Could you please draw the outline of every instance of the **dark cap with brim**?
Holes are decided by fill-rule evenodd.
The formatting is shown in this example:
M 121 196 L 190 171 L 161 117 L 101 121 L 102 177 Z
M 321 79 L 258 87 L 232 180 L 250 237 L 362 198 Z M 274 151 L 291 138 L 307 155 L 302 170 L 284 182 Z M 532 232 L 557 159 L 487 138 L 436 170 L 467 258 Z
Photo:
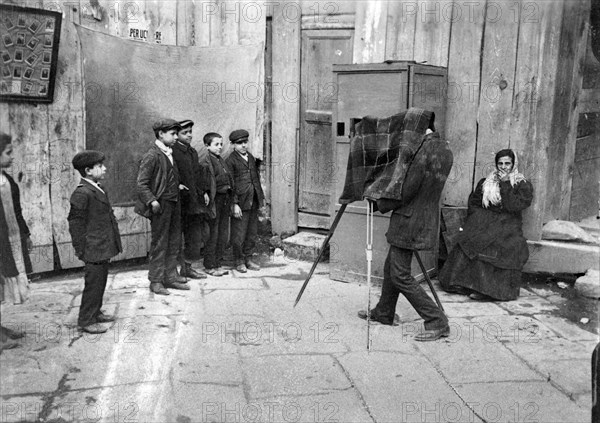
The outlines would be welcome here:
M 249 136 L 249 132 L 243 129 L 237 129 L 239 130 L 235 130 L 230 134 L 229 139 L 234 144 L 243 142 L 248 140 Z
M 153 130 L 158 131 L 158 130 L 167 131 L 173 129 L 179 130 L 181 128 L 180 123 L 172 119 L 160 119 L 153 124 Z
M 183 129 L 188 127 L 192 127 L 194 124 L 194 122 L 193 121 L 188 119 L 189 120 L 184 120 L 179 122 L 180 129 Z
M 95 164 L 101 163 L 105 160 L 105 156 L 102 152 L 94 150 L 84 150 L 84 151 L 77 153 L 74 157 L 72 161 L 73 167 L 78 170 L 83 170 L 86 168 L 92 168 Z

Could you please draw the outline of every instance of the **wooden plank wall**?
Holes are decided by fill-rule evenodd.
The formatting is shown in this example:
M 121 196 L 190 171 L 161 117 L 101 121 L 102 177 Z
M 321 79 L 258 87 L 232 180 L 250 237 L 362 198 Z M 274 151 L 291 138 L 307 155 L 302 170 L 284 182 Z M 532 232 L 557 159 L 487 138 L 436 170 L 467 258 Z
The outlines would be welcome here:
M 582 91 L 579 103 L 579 113 L 577 140 L 573 170 L 573 177 L 569 218 L 573 221 L 577 221 L 594 216 L 600 216 L 600 204 L 598 200 L 600 193 L 600 60 L 594 56 L 592 48 L 592 38 L 591 31 L 589 31 L 587 49 L 583 74 Z
M 65 11 L 62 24 L 55 91 L 55 101 L 51 104 L 0 103 L 0 119 L 2 130 L 10 134 L 13 138 L 15 162 L 12 171 L 20 186 L 23 213 L 31 232 L 34 246 L 31 256 L 34 273 L 54 270 L 54 242 L 61 242 L 66 232 L 66 216 L 68 212 L 68 201 L 75 182 L 70 161 L 73 155 L 83 144 L 83 87 L 81 81 L 81 63 L 78 43 L 72 22 L 78 22 L 78 14 Z M 8 4 L 59 11 L 59 4 L 55 2 L 43 2 L 39 0 L 17 1 L 2 1 Z
M 273 30 L 272 41 L 273 52 L 272 57 L 273 66 L 272 71 L 272 96 L 273 100 L 272 109 L 272 122 L 271 169 L 272 174 L 271 187 L 271 195 L 274 200 L 271 205 L 271 222 L 273 232 L 278 233 L 289 231 L 295 232 L 297 228 L 297 191 L 298 171 L 296 167 L 298 152 L 300 73 L 300 37 L 301 19 L 299 15 L 294 19 L 293 11 L 298 3 L 292 0 L 287 0 L 274 7 L 272 26 Z
M 581 86 L 580 64 L 585 47 L 585 25 L 589 20 L 589 0 L 578 0 L 566 2 L 533 2 L 509 0 L 474 2 L 422 0 L 417 2 L 403 1 L 370 1 L 356 4 L 354 63 L 378 62 L 383 59 L 410 60 L 448 67 L 447 112 L 446 124 L 447 138 L 455 154 L 455 162 L 446 190 L 444 203 L 464 207 L 474 184 L 494 167 L 494 153 L 503 148 L 514 148 L 521 160 L 520 170 L 534 182 L 536 192 L 534 202 L 524 215 L 526 237 L 540 240 L 542 224 L 552 218 L 568 219 L 572 175 L 570 169 L 574 158 L 577 121 L 577 102 Z
M 34 250 L 32 256 L 34 273 L 83 265 L 73 255 L 67 221 L 70 195 L 80 179 L 71 166 L 72 155 L 85 147 L 85 115 L 84 100 L 86 89 L 94 81 L 83 81 L 79 42 L 73 22 L 103 33 L 139 41 L 175 45 L 221 46 L 265 42 L 266 12 L 263 4 L 246 0 L 235 2 L 230 0 L 205 2 L 146 0 L 119 2 L 104 0 L 90 1 L 79 0 L 79 7 L 72 2 L 37 0 L 16 1 L 0 0 L 0 2 L 32 7 L 42 7 L 63 13 L 55 102 L 49 105 L 34 105 L 10 103 L 0 103 L 0 121 L 3 130 L 13 136 L 16 161 L 13 172 L 21 187 L 24 215 L 33 233 Z M 116 260 L 145 256 L 150 242 L 148 221 L 133 213 L 132 207 L 114 207 L 121 232 L 124 251 Z M 262 158 L 262 129 L 263 115 L 262 106 L 257 114 L 257 140 L 255 153 Z M 114 87 L 125 94 L 126 87 Z M 54 254 L 55 248 L 57 255 L 56 265 Z

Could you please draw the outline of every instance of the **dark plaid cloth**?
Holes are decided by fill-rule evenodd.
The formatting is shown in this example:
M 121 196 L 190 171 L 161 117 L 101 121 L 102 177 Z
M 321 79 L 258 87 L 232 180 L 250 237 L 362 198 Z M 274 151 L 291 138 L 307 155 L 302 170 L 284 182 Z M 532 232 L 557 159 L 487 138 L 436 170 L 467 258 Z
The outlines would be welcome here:
M 406 111 L 386 118 L 378 118 L 366 115 L 356 126 L 356 133 L 351 141 L 344 189 L 339 201 L 342 205 L 368 198 L 376 200 L 382 198 L 401 200 L 402 188 L 406 173 L 413 159 L 423 142 L 425 132 L 434 119 L 434 113 L 418 108 L 411 108 Z

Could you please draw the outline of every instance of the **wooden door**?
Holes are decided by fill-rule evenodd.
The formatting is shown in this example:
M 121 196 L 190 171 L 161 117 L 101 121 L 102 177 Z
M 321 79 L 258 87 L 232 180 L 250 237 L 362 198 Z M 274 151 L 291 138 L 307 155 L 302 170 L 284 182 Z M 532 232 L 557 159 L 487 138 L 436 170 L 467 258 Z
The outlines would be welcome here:
M 334 82 L 332 71 L 332 64 L 346 64 L 352 62 L 353 30 L 303 30 L 302 35 L 301 58 L 301 77 L 299 167 L 298 227 L 328 229 L 330 221 L 330 201 L 338 174 L 334 158 L 334 145 L 331 126 L 333 106 L 337 100 L 337 88 Z

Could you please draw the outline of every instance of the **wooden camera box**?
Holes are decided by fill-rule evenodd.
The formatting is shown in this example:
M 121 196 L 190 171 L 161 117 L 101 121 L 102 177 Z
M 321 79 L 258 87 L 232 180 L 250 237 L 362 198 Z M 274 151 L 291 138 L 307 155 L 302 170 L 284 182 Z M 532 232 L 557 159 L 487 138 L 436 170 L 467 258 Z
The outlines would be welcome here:
M 435 112 L 435 128 L 444 136 L 445 106 L 445 92 L 447 80 L 447 68 L 416 64 L 412 62 L 391 62 L 393 63 L 349 65 L 333 65 L 333 80 L 337 88 L 337 102 L 333 109 L 332 129 L 335 146 L 336 174 L 336 184 L 330 212 L 333 219 L 340 207 L 338 201 L 344 187 L 350 143 L 350 133 L 353 123 L 365 116 L 387 117 L 404 111 L 411 107 L 418 107 Z M 367 205 L 366 200 L 349 204 L 332 238 L 330 246 L 330 277 L 335 280 L 350 282 L 365 282 L 367 277 L 366 242 Z M 388 249 L 388 245 L 385 236 L 389 223 L 391 212 L 384 215 L 374 212 L 372 279 L 373 283 L 381 283 L 383 279 L 383 268 Z M 435 272 L 437 265 L 437 249 L 433 251 L 422 251 L 421 255 L 428 272 Z M 413 275 L 418 279 L 424 277 L 417 261 L 413 259 Z

